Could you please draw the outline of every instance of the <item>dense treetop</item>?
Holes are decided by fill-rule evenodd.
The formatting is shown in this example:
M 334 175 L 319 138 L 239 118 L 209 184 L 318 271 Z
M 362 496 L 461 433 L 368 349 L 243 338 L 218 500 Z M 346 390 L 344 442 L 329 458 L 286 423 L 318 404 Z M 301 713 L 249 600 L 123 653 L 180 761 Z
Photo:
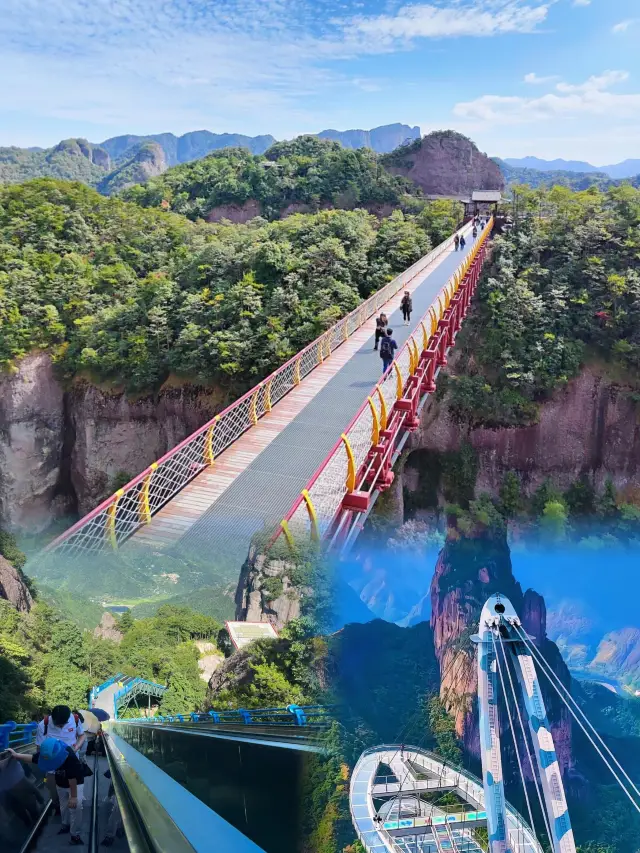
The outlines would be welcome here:
M 277 218 L 289 204 L 302 204 L 314 209 L 325 206 L 348 208 L 386 204 L 398 205 L 408 193 L 418 194 L 417 188 L 405 179 L 393 176 L 384 169 L 378 156 L 369 149 L 346 150 L 339 143 L 304 135 L 288 142 L 275 143 L 264 155 L 253 156 L 244 148 L 231 148 L 217 151 L 202 159 L 176 167 L 141 186 L 135 186 L 126 191 L 125 197 L 147 207 L 157 207 L 164 202 L 173 210 L 194 219 L 207 216 L 211 210 L 221 205 L 241 205 L 252 199 L 259 203 L 262 215 L 269 219 Z
M 201 382 L 218 384 L 236 391 L 263 377 L 400 271 L 411 264 L 455 227 L 458 206 L 450 202 L 417 203 L 414 215 L 397 211 L 382 221 L 362 210 L 326 210 L 270 223 L 258 217 L 246 225 L 192 223 L 183 217 L 161 210 L 147 210 L 117 198 L 105 198 L 85 186 L 42 178 L 21 185 L 0 187 L 0 367 L 7 367 L 33 348 L 50 348 L 67 378 L 82 373 L 98 381 L 108 381 L 137 390 L 155 389 L 173 372 Z M 339 151 L 357 159 L 362 152 Z
M 562 187 L 533 190 L 522 187 L 515 195 L 516 226 L 509 236 L 495 239 L 493 262 L 480 284 L 480 304 L 463 334 L 465 358 L 452 388 L 451 404 L 456 415 L 470 423 L 500 425 L 531 422 L 537 415 L 536 403 L 545 399 L 554 389 L 576 374 L 586 358 L 595 355 L 623 368 L 630 382 L 637 373 L 640 362 L 640 190 L 624 185 L 601 192 L 594 188 L 577 193 Z

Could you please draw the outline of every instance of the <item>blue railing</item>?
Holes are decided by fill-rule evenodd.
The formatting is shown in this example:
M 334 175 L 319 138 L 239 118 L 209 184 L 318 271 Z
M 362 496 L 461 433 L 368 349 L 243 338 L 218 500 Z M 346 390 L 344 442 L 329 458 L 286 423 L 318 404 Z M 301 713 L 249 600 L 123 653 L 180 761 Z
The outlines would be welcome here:
M 95 686 L 91 689 L 89 698 L 90 702 L 90 707 L 93 707 L 93 703 L 99 694 L 101 692 L 110 686 L 118 680 L 125 676 L 121 673 L 117 673 L 116 675 L 99 685 Z
M 162 685 L 139 677 L 135 677 L 114 694 L 113 698 L 114 712 L 114 717 L 118 719 L 118 710 L 122 705 L 126 704 L 127 697 L 132 697 L 139 694 L 151 695 L 161 697 L 166 689 L 166 685 Z
M 118 722 L 128 722 L 152 724 L 172 723 L 176 722 L 209 723 L 219 724 L 238 723 L 249 725 L 292 726 L 290 725 L 317 727 L 328 726 L 331 721 L 330 711 L 332 707 L 319 705 L 301 706 L 293 704 L 284 708 L 246 709 L 211 711 L 199 713 L 194 712 L 164 716 L 158 715 L 147 718 L 120 718 Z
M 0 750 L 5 750 L 10 747 L 14 748 L 20 746 L 29 744 L 35 741 L 36 732 L 38 723 L 34 722 L 19 724 L 12 721 L 8 721 L 0 725 Z

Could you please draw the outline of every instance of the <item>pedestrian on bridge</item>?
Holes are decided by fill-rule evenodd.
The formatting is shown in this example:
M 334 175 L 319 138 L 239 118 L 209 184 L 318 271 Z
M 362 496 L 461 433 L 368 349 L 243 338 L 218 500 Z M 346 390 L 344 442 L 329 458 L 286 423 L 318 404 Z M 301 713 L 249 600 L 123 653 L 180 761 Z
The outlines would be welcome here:
M 380 356 L 383 362 L 383 375 L 387 372 L 393 361 L 394 357 L 394 353 L 398 346 L 392 336 L 394 330 L 387 328 L 386 335 L 381 341 L 380 346 Z
M 405 291 L 401 303 L 401 308 L 406 326 L 409 326 L 412 309 L 412 301 L 411 296 L 409 291 Z
M 474 226 L 472 233 L 474 241 L 477 238 L 478 234 L 478 230 L 476 226 Z
M 454 240 L 455 251 L 458 251 L 460 243 L 460 236 L 456 233 Z
M 45 739 L 49 737 L 59 740 L 76 752 L 82 747 L 86 737 L 79 715 L 73 714 L 67 705 L 58 705 L 53 708 L 50 714 L 44 716 L 38 725 L 36 732 L 36 746 L 40 746 Z M 55 813 L 58 814 L 60 810 L 57 788 L 53 774 L 49 771 L 46 775 L 46 784 L 52 799 Z
M 18 753 L 11 749 L 8 750 L 12 757 L 20 761 L 37 764 L 41 770 L 55 775 L 55 781 L 60 804 L 62 825 L 58 834 L 70 833 L 70 845 L 83 845 L 80 833 L 82 819 L 84 774 L 83 767 L 73 748 L 55 737 L 47 736 L 41 743 L 38 751 L 32 754 Z
M 380 316 L 376 318 L 376 324 L 375 339 L 374 350 L 378 351 L 378 346 L 380 339 L 386 335 L 386 331 L 388 323 L 387 315 L 383 312 Z
M 460 242 L 460 250 L 464 250 L 465 246 L 466 246 L 466 242 L 465 238 L 463 234 L 461 234 L 459 244 Z

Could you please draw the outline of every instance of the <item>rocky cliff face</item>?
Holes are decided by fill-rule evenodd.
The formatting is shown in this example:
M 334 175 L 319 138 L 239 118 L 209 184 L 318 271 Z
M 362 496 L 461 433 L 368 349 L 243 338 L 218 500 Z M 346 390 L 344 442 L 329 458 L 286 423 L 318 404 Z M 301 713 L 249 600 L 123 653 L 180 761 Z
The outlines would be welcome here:
M 530 494 L 549 477 L 559 489 L 567 489 L 581 474 L 587 474 L 597 490 L 602 491 L 608 477 L 622 493 L 637 489 L 640 470 L 640 433 L 636 405 L 625 388 L 608 377 L 597 366 L 588 366 L 564 388 L 557 391 L 552 399 L 541 407 L 539 422 L 533 426 L 495 429 L 480 428 L 469 431 L 455 423 L 449 415 L 445 405 L 435 403 L 425 409 L 419 429 L 410 438 L 409 451 L 424 449 L 441 452 L 459 449 L 463 440 L 469 440 L 478 455 L 477 491 L 496 495 L 507 471 L 517 471 L 525 491 Z M 413 465 L 409 456 L 404 476 L 404 485 L 411 490 L 418 488 L 421 474 Z
M 28 612 L 31 608 L 33 601 L 30 593 L 19 572 L 4 557 L 0 556 L 0 599 L 4 599 L 10 602 L 19 611 L 24 612 Z
M 13 531 L 31 533 L 43 530 L 57 518 L 71 511 L 87 512 L 114 491 L 114 478 L 125 473 L 132 477 L 211 418 L 225 403 L 224 394 L 194 386 L 167 387 L 159 393 L 134 400 L 119 392 L 108 392 L 79 381 L 66 390 L 56 377 L 50 357 L 45 353 L 36 353 L 23 359 L 13 374 L 0 376 L 0 524 Z
M 471 140 L 453 131 L 438 131 L 425 136 L 420 142 L 399 150 L 389 157 L 387 167 L 392 173 L 402 175 L 411 179 L 420 186 L 427 195 L 446 196 L 469 196 L 473 190 L 502 190 L 504 186 L 504 178 L 500 169 L 487 155 L 483 154 Z
M 54 376 L 50 357 L 44 353 L 34 353 L 21 360 L 16 373 L 0 375 L 0 523 L 7 528 L 17 530 L 43 529 L 65 508 L 64 501 L 58 499 L 62 467 L 64 420 L 64 397 L 62 389 Z
M 286 560 L 271 558 L 260 552 L 259 548 L 252 546 L 241 572 L 236 595 L 236 619 L 251 622 L 270 622 L 278 629 L 282 628 L 288 621 L 299 618 L 301 611 L 301 601 L 307 590 L 297 588 L 290 579 L 296 567 Z
M 431 622 L 436 656 L 440 664 L 441 680 L 441 697 L 449 711 L 455 716 L 456 730 L 468 753 L 476 758 L 480 757 L 477 705 L 477 680 L 475 650 L 468 638 L 477 631 L 480 609 L 490 595 L 499 592 L 509 598 L 521 618 L 525 631 L 534 638 L 534 642 L 566 687 L 571 681 L 569 672 L 555 644 L 548 640 L 546 633 L 546 608 L 543 598 L 531 589 L 524 593 L 513 576 L 508 546 L 504 536 L 478 532 L 474 538 L 449 538 L 437 562 L 431 588 Z M 568 711 L 561 705 L 556 695 L 547 689 L 546 680 L 540 679 L 561 768 L 565 774 L 573 767 L 571 747 L 571 722 Z M 502 720 L 505 744 L 509 740 L 506 720 Z
M 124 636 L 122 632 L 117 629 L 117 622 L 113 614 L 109 611 L 105 611 L 103 614 L 99 625 L 94 629 L 93 636 L 100 639 L 107 639 L 117 643 L 121 642 Z

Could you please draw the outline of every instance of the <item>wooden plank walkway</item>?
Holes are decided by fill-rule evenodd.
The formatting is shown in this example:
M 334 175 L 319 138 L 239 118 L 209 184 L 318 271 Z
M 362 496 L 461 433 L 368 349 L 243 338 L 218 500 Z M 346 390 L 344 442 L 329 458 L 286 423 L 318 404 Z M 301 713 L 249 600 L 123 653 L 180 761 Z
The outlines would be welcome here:
M 282 432 L 284 428 L 293 423 L 309 404 L 367 343 L 375 333 L 375 317 L 372 317 L 305 378 L 251 428 L 215 459 L 214 465 L 204 470 L 175 497 L 151 518 L 151 522 L 136 532 L 129 541 L 134 546 L 144 546 L 158 551 L 174 545 L 205 515 L 236 480 Z M 428 265 L 420 275 L 405 288 L 413 293 L 420 288 L 434 271 L 446 261 L 449 267 L 453 252 L 450 248 Z M 381 307 L 388 316 L 399 309 L 403 290 Z M 413 331 L 424 312 L 415 312 L 409 331 Z M 307 478 L 302 478 L 299 489 L 304 487 Z M 457 259 L 462 260 L 463 252 L 456 253 Z M 339 438 L 338 430 L 334 440 Z M 348 417 L 343 426 L 347 426 Z

